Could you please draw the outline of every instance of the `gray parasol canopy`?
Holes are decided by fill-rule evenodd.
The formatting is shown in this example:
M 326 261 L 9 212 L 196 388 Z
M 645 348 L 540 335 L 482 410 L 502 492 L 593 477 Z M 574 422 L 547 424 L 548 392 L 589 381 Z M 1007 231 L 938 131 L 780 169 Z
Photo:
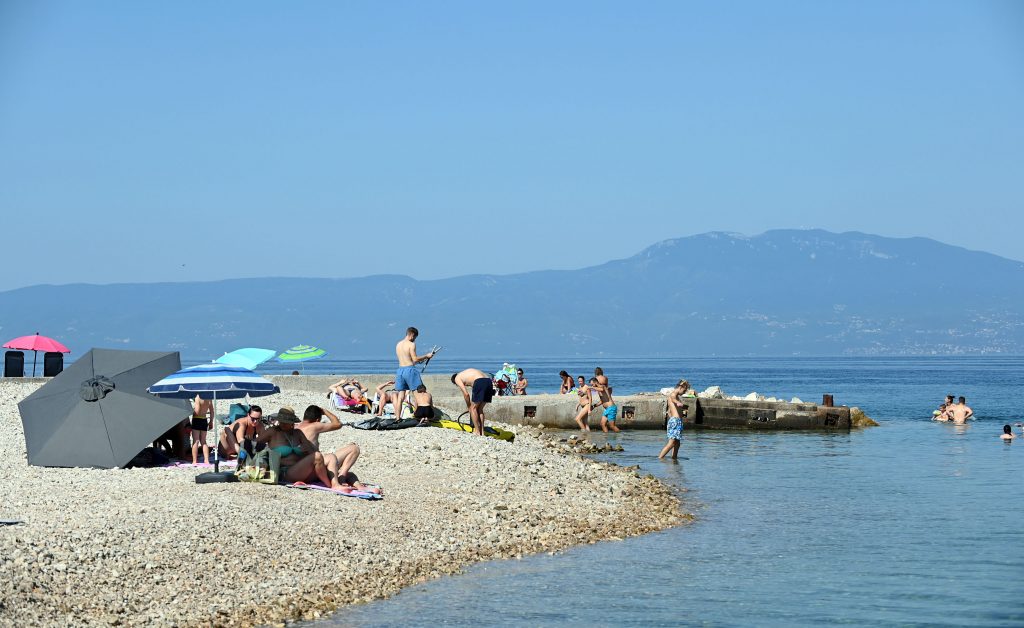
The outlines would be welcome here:
M 18 404 L 23 423 L 29 464 L 37 466 L 121 468 L 143 449 L 190 414 L 191 408 L 186 400 L 156 398 L 145 391 L 149 385 L 180 369 L 180 355 L 176 352 L 156 352 L 98 349 L 92 349 L 57 376 Z

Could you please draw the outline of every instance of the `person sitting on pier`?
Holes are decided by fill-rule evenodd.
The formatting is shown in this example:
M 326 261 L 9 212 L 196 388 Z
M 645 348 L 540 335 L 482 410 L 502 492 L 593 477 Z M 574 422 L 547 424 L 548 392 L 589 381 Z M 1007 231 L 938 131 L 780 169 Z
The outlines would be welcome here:
M 564 369 L 558 373 L 561 378 L 560 394 L 566 394 L 572 392 L 574 388 L 573 384 L 573 380 L 572 376 L 568 374 Z
M 517 381 L 515 385 L 515 395 L 527 395 L 527 390 L 528 382 L 524 375 L 523 371 L 520 367 L 517 371 Z

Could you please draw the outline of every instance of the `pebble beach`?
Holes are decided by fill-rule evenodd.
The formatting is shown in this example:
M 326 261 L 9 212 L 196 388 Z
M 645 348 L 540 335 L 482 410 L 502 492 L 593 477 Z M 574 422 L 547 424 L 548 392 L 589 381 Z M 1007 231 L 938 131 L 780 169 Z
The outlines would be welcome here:
M 533 428 L 504 426 L 518 433 L 514 444 L 436 427 L 372 433 L 347 427 L 320 437 L 324 452 L 353 441 L 363 449 L 355 470 L 362 480 L 382 486 L 385 499 L 369 501 L 327 493 L 245 483 L 195 485 L 192 468 L 109 470 L 29 467 L 17 402 L 39 387 L 38 383 L 1 381 L 0 392 L 0 519 L 22 520 L 21 524 L 0 526 L 0 626 L 96 625 L 225 626 L 271 625 L 315 619 L 339 607 L 392 595 L 405 586 L 454 572 L 473 562 L 560 550 L 571 546 L 644 534 L 689 521 L 672 490 L 654 478 L 578 455 L 580 447 Z M 286 391 L 257 401 L 268 414 L 287 404 L 298 412 L 323 398 L 305 391 Z

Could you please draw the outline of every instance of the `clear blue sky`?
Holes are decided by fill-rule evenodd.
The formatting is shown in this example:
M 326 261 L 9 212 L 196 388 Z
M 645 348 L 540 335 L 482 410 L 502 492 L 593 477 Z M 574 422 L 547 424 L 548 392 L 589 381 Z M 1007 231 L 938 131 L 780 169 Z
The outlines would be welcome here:
M 0 206 L 5 264 L 0 289 L 42 283 L 188 280 L 251 276 L 350 276 L 396 272 L 428 279 L 473 271 L 502 272 L 578 267 L 627 256 L 660 239 L 716 230 L 756 233 L 773 228 L 807 227 L 929 237 L 1024 260 L 1024 3 L 1020 2 L 443 2 L 3 2 L 0 6 Z

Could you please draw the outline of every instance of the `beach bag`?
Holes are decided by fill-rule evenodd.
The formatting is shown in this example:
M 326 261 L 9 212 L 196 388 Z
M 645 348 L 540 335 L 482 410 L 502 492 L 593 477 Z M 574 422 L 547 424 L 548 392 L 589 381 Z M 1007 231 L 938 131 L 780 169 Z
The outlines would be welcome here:
M 280 478 L 280 463 L 281 457 L 279 453 L 268 446 L 254 455 L 246 457 L 245 464 L 236 470 L 235 475 L 239 481 L 256 482 L 267 484 L 277 484 Z
M 222 424 L 229 425 L 240 418 L 246 416 L 249 411 L 249 405 L 238 403 L 234 403 L 230 406 L 228 415 L 221 419 Z

